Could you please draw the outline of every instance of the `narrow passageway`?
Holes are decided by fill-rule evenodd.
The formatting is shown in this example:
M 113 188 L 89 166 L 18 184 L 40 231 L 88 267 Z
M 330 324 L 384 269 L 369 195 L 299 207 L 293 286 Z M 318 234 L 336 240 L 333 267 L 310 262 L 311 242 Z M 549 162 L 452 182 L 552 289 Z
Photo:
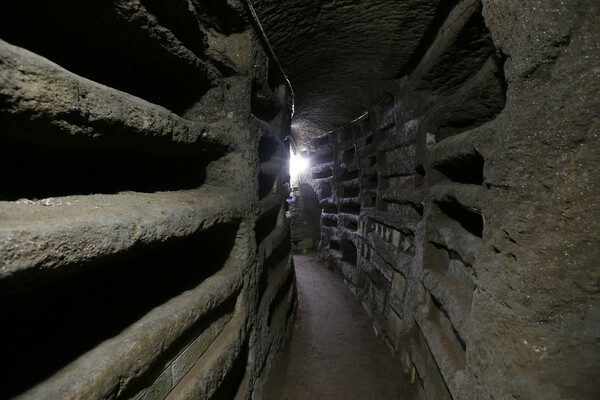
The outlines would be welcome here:
M 370 321 L 358 302 L 344 284 L 339 276 L 322 266 L 315 260 L 316 254 L 294 255 L 297 281 L 299 308 L 291 340 L 270 373 L 264 388 L 264 400 L 315 400 L 319 399 L 404 400 L 415 399 L 414 389 L 402 373 L 400 364 L 375 335 Z

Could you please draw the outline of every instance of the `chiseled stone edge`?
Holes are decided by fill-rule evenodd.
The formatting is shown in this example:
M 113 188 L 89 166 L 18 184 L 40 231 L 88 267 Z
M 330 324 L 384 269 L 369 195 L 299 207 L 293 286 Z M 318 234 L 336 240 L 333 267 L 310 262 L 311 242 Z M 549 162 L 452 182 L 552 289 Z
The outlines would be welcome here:
M 48 273 L 61 274 L 68 272 L 79 264 L 94 261 L 124 252 L 134 247 L 164 242 L 173 238 L 183 238 L 220 222 L 231 221 L 241 216 L 249 200 L 235 193 L 233 189 L 205 185 L 199 189 L 175 192 L 140 193 L 126 192 L 115 195 L 74 196 L 50 199 L 30 203 L 0 202 L 0 251 L 3 255 L 3 264 L 0 268 L 0 287 L 12 286 L 24 280 L 35 280 Z
M 196 288 L 185 292 L 153 310 L 116 337 L 109 339 L 71 363 L 49 379 L 19 396 L 15 400 L 34 399 L 38 400 L 108 399 L 116 397 L 135 379 L 144 375 L 152 366 L 152 362 L 162 355 L 183 333 L 203 318 L 211 311 L 238 293 L 242 285 L 241 267 L 238 259 L 230 259 L 220 272 L 208 278 Z
M 239 314 L 233 317 L 222 333 L 218 336 L 199 361 L 195 364 L 175 387 L 164 400 L 184 400 L 209 399 L 217 390 L 232 367 L 236 359 L 239 355 L 242 349 L 246 335 L 244 324 L 245 317 Z
M 53 128 L 67 135 L 79 135 L 91 137 L 108 136 L 122 140 L 123 133 L 127 135 L 129 140 L 137 137 L 143 147 L 148 136 L 167 137 L 172 141 L 190 144 L 202 142 L 230 146 L 230 140 L 217 129 L 211 129 L 208 124 L 182 118 L 163 107 L 129 94 L 87 79 L 70 72 L 45 58 L 29 51 L 0 40 L 0 62 L 2 69 L 0 76 L 0 98 L 5 106 L 1 112 L 12 117 L 21 115 L 31 121 L 40 120 L 45 121 Z M 18 134 L 28 134 L 34 136 L 40 132 L 31 133 L 24 130 Z

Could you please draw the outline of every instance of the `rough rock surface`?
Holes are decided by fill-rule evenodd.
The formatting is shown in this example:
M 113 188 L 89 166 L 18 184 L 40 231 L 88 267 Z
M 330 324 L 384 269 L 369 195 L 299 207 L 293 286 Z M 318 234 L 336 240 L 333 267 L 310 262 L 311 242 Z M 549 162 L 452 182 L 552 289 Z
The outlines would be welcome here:
M 0 225 L 0 398 L 164 399 L 176 398 L 248 399 L 286 340 L 295 305 L 291 236 L 284 200 L 289 195 L 286 138 L 292 130 L 288 86 L 243 0 L 156 0 L 8 0 L 0 3 Z M 404 370 L 430 399 L 596 399 L 600 396 L 598 236 L 600 66 L 600 6 L 593 0 L 328 1 L 256 1 L 255 8 L 296 93 L 295 135 L 312 154 L 312 186 L 321 206 L 321 257 L 341 274 L 371 316 L 377 332 L 399 356 Z
M 482 399 L 593 399 L 599 397 L 599 269 L 593 266 L 598 256 L 598 220 L 599 165 L 598 116 L 600 87 L 599 6 L 593 1 L 504 2 L 464 0 L 451 11 L 420 61 L 363 117 L 313 141 L 313 185 L 322 205 L 321 256 L 341 274 L 372 316 L 376 328 L 404 362 L 405 373 L 415 373 L 429 398 Z
M 0 161 L 4 176 L 0 196 L 0 321 L 0 399 L 196 399 L 251 398 L 255 384 L 288 336 L 295 305 L 290 233 L 283 202 L 287 194 L 287 146 L 282 139 L 291 131 L 287 84 L 263 44 L 243 3 L 176 0 L 166 5 L 154 0 L 84 1 L 63 0 L 52 3 L 30 0 L 2 2 L 0 9 Z
M 264 29 L 294 88 L 296 99 L 296 110 L 293 127 L 295 136 L 303 142 L 307 136 L 322 134 L 360 116 L 387 90 L 391 80 L 400 76 L 422 53 L 440 21 L 455 1 L 408 0 L 387 0 L 365 1 L 341 0 L 319 0 L 315 1 L 297 0 L 287 1 L 284 6 L 277 0 L 262 0 L 253 2 Z

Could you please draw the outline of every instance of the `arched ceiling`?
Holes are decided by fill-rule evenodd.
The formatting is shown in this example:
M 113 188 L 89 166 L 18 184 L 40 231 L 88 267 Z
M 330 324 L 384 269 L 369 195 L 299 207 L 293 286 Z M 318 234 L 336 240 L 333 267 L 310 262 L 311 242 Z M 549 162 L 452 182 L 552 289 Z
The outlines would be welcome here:
M 303 142 L 310 137 L 316 137 L 360 116 L 388 90 L 392 90 L 394 80 L 400 77 L 416 63 L 455 1 L 427 0 L 285 0 L 254 0 L 253 4 L 267 36 L 292 84 L 295 93 L 296 111 L 293 123 L 293 131 L 298 140 Z

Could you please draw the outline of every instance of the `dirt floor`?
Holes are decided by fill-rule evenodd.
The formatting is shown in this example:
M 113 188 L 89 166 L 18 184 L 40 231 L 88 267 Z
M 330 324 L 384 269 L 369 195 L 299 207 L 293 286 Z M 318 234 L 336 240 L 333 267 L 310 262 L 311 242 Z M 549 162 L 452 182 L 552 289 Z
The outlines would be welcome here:
M 264 387 L 264 400 L 304 400 L 337 399 L 384 400 L 388 399 L 403 400 L 415 399 L 414 389 L 402 373 L 400 363 L 376 336 L 366 313 L 339 276 L 315 261 L 315 254 L 294 255 L 299 301 L 299 309 L 291 341 L 272 370 Z

